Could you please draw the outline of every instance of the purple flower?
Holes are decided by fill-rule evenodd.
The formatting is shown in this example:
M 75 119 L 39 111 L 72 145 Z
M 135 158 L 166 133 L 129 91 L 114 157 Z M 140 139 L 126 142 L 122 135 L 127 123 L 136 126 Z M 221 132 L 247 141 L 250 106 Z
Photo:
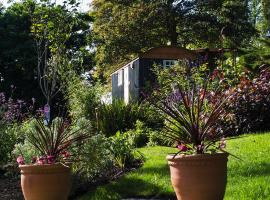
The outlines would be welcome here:
M 46 160 L 45 157 L 39 157 L 38 160 L 37 164 L 42 164 L 40 165 L 45 164 L 46 164 Z
M 23 156 L 19 156 L 16 161 L 18 161 L 16 162 L 20 165 L 24 165 L 25 164 Z
M 219 148 L 222 149 L 226 148 L 226 142 L 225 138 L 222 138 L 220 142 Z
M 48 156 L 47 157 L 48 164 L 53 164 L 55 161 L 55 156 L 50 155 Z
M 70 153 L 66 151 L 64 151 L 63 150 L 62 155 L 64 158 L 64 159 L 68 159 L 66 158 L 70 157 Z
M 186 145 L 182 144 L 178 145 L 175 147 L 178 148 L 181 152 L 185 152 L 189 150 L 189 149 Z

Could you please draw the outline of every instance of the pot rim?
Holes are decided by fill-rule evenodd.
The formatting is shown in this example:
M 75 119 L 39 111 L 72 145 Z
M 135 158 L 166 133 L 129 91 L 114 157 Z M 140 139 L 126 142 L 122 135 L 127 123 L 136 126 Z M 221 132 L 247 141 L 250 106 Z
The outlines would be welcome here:
M 166 158 L 168 161 L 185 160 L 194 160 L 211 159 L 223 159 L 225 158 L 226 160 L 229 155 L 229 153 L 225 152 L 218 152 L 220 153 L 208 154 L 210 153 L 202 154 L 194 154 L 190 155 L 180 154 L 175 156 L 175 154 L 168 154 L 166 157 Z
M 65 165 L 62 163 L 54 163 L 56 164 L 51 164 L 37 165 L 39 164 L 33 165 L 19 165 L 20 170 L 22 175 L 31 174 L 49 174 L 70 173 L 71 171 L 71 166 Z
M 57 168 L 59 167 L 70 168 L 70 164 L 66 163 L 54 163 L 52 164 L 31 164 L 19 165 L 20 170 L 21 169 L 32 168 Z

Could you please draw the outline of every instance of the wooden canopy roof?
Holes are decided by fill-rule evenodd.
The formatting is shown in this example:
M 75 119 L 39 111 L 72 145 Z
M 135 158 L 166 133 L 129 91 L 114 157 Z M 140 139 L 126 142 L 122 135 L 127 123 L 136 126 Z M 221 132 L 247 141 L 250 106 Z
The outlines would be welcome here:
M 164 46 L 162 47 L 158 47 L 152 48 L 149 50 L 145 52 L 140 54 L 139 57 L 141 58 L 160 59 L 170 59 L 174 60 L 183 59 L 190 59 L 192 60 L 197 58 L 198 54 L 195 52 L 191 50 L 186 49 L 181 47 L 169 46 Z
M 155 59 L 165 59 L 178 60 L 185 59 L 192 60 L 196 60 L 199 56 L 207 54 L 211 54 L 212 56 L 216 56 L 221 53 L 223 52 L 230 51 L 235 51 L 234 49 L 218 48 L 207 48 L 203 49 L 189 50 L 185 48 L 181 47 L 171 46 L 161 46 L 159 47 L 154 47 L 143 53 L 139 54 L 139 56 L 135 59 L 133 61 L 140 58 Z M 111 75 L 115 73 L 126 66 L 127 65 L 121 65 L 123 66 L 119 68 L 111 74 Z

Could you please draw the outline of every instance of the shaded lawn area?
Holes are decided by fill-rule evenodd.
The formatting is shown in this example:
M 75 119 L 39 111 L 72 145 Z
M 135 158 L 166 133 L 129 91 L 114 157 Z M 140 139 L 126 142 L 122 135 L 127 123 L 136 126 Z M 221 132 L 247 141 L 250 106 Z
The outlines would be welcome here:
M 242 160 L 235 159 L 231 156 L 229 159 L 228 168 L 228 182 L 225 196 L 225 200 L 270 200 L 270 134 L 259 134 L 257 135 L 250 135 L 233 140 L 228 141 L 227 150 L 231 153 L 241 158 Z M 98 187 L 95 191 L 90 191 L 86 194 L 77 200 L 99 200 L 108 199 L 115 200 L 125 198 L 153 198 L 171 200 L 176 199 L 170 181 L 169 170 L 165 158 L 167 154 L 175 151 L 174 149 L 165 147 L 150 147 L 138 149 L 143 153 L 146 159 L 146 161 L 142 168 L 139 169 L 122 177 L 118 180 L 106 185 Z

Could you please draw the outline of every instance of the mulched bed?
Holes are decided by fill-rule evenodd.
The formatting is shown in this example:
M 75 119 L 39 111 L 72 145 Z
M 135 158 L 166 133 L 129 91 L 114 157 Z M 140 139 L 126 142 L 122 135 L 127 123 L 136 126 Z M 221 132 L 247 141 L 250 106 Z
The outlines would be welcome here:
M 76 187 L 69 199 L 74 199 L 82 194 L 92 190 L 96 189 L 97 186 L 109 183 L 111 181 L 119 178 L 125 174 L 137 169 L 138 168 L 142 165 L 141 161 L 136 162 L 133 166 L 123 170 L 118 168 L 113 168 L 100 176 L 95 178 L 92 180 L 88 182 L 82 182 L 79 180 L 75 181 L 76 185 Z M 0 200 L 24 200 L 20 184 L 20 179 L 19 175 L 15 175 L 9 177 L 5 177 L 5 176 L 0 174 Z
M 77 188 L 73 189 L 73 193 L 69 198 L 69 200 L 77 199 L 80 196 L 90 191 L 93 191 L 99 186 L 107 184 L 111 181 L 116 180 L 128 173 L 129 173 L 137 169 L 142 166 L 143 162 L 142 160 L 137 160 L 130 166 L 124 169 L 113 167 L 109 170 L 105 172 L 98 177 L 93 178 L 93 180 L 91 180 L 88 182 L 82 182 L 81 186 L 80 184 L 79 186 L 78 181 L 74 181 L 76 182 L 76 187 Z
M 0 177 L 0 199 L 3 200 L 22 200 L 24 199 L 23 196 L 21 189 L 20 183 L 20 179 L 17 177 L 18 178 L 14 178 Z

